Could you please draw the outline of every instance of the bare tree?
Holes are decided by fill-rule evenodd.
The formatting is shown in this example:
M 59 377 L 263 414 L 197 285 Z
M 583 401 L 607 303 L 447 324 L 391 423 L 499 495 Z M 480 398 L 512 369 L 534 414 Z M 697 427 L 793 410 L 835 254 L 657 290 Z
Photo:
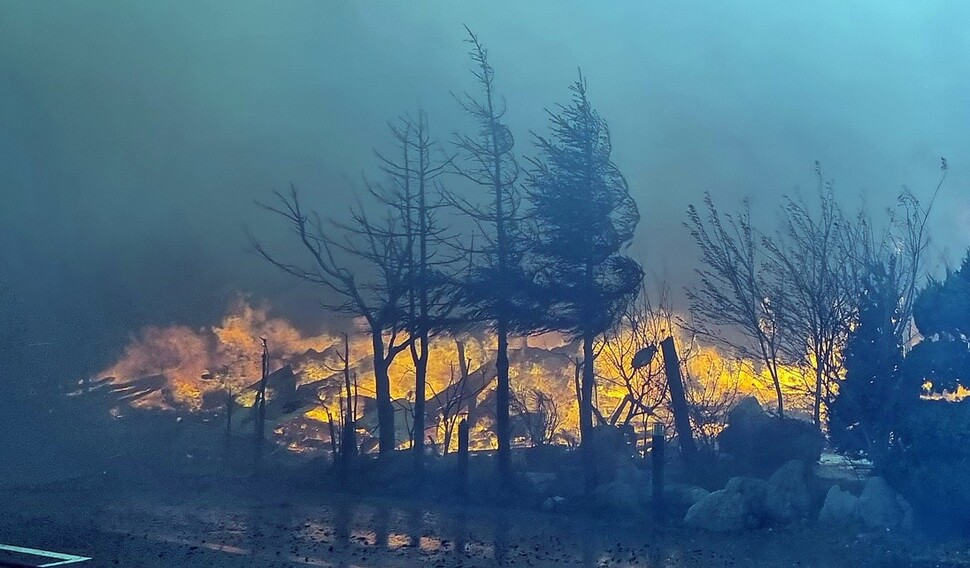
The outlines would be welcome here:
M 345 465 L 349 463 L 353 456 L 357 454 L 358 449 L 356 431 L 357 409 L 356 374 L 352 375 L 350 365 L 349 337 L 347 333 L 342 334 L 343 342 L 343 353 L 337 356 L 342 368 L 330 370 L 339 370 L 344 380 L 343 404 L 340 408 L 342 419 L 341 452 Z
M 443 435 L 442 448 L 445 455 L 449 454 L 451 441 L 457 426 L 463 415 L 470 415 L 475 400 L 487 385 L 485 375 L 487 371 L 484 366 L 479 369 L 481 380 L 473 382 L 470 369 L 473 363 L 466 355 L 465 344 L 461 339 L 455 338 L 458 359 L 457 364 L 457 374 L 455 362 L 451 362 L 449 381 L 445 388 L 438 392 L 433 391 L 432 399 L 437 407 L 440 427 Z
M 401 326 L 409 336 L 409 350 L 415 371 L 413 418 L 413 447 L 419 476 L 423 467 L 427 385 L 427 372 L 431 338 L 441 329 L 454 304 L 455 297 L 449 284 L 452 278 L 447 272 L 456 261 L 456 257 L 444 254 L 444 241 L 449 240 L 445 229 L 439 224 L 437 213 L 444 206 L 443 191 L 437 179 L 451 163 L 450 159 L 431 156 L 435 146 L 430 137 L 425 113 L 419 111 L 417 119 L 402 118 L 390 127 L 400 152 L 399 159 L 389 159 L 378 152 L 382 170 L 388 175 L 389 185 L 368 185 L 374 197 L 399 215 L 405 249 L 406 308 Z
M 561 429 L 563 420 L 556 402 L 551 396 L 538 389 L 530 389 L 523 393 L 518 393 L 513 389 L 511 399 L 512 407 L 515 411 L 518 419 L 524 427 L 533 446 L 543 446 L 551 443 L 555 438 Z
M 667 403 L 668 389 L 662 362 L 654 356 L 661 341 L 674 332 L 673 314 L 669 304 L 669 290 L 665 285 L 661 289 L 659 303 L 656 307 L 642 285 L 636 299 L 628 304 L 621 317 L 599 341 L 597 359 L 601 368 L 599 374 L 603 381 L 623 388 L 627 394 L 611 412 L 607 422 L 612 425 L 634 425 L 640 422 L 641 430 L 645 431 L 647 419 L 655 415 Z M 636 360 L 638 353 L 644 361 Z
M 349 337 L 349 333 L 342 333 L 342 351 L 337 351 L 335 365 L 325 361 L 319 364 L 324 369 L 332 373 L 316 392 L 316 403 L 326 413 L 330 429 L 332 450 L 343 459 L 345 466 L 361 449 L 358 440 L 357 429 L 359 413 L 359 382 L 357 372 L 353 371 Z M 341 383 L 335 393 L 330 380 L 340 377 Z
M 606 419 L 610 425 L 630 426 L 639 431 L 645 449 L 651 420 L 666 423 L 675 422 L 667 375 L 668 365 L 659 355 L 659 345 L 670 336 L 678 339 L 677 363 L 682 375 L 688 418 L 692 433 L 705 445 L 711 446 L 716 435 L 725 424 L 727 411 L 738 401 L 739 363 L 703 352 L 695 337 L 688 335 L 692 326 L 690 322 L 680 322 L 673 312 L 669 287 L 662 283 L 656 304 L 644 288 L 625 311 L 623 318 L 603 340 L 599 362 L 604 383 L 624 387 L 627 393 Z
M 831 183 L 823 179 L 820 167 L 816 161 L 816 175 L 818 179 L 818 205 L 815 211 L 802 197 L 786 198 L 782 227 L 774 239 L 763 238 L 763 243 L 770 259 L 769 268 L 780 288 L 776 295 L 784 293 L 788 300 L 778 307 L 779 320 L 785 328 L 782 345 L 788 359 L 812 371 L 813 379 L 807 390 L 813 399 L 813 422 L 820 427 L 823 407 L 830 401 L 835 383 L 840 375 L 842 352 L 855 311 L 853 283 L 849 276 L 849 259 L 841 239 L 846 221 L 835 199 Z
M 261 357 L 261 378 L 257 384 L 256 395 L 253 407 L 255 414 L 254 426 L 255 456 L 254 464 L 257 473 L 259 473 L 262 466 L 262 460 L 265 432 L 267 384 L 269 375 L 269 366 L 267 340 L 261 337 L 262 350 Z
M 757 361 L 767 369 L 775 392 L 777 414 L 784 417 L 784 402 L 779 372 L 784 345 L 783 328 L 780 319 L 780 306 L 785 300 L 784 292 L 766 268 L 767 259 L 759 238 L 751 224 L 750 207 L 747 200 L 743 200 L 741 210 L 735 215 L 720 213 L 715 207 L 709 193 L 704 198 L 706 215 L 702 215 L 694 205 L 689 206 L 687 227 L 701 250 L 702 267 L 697 270 L 700 284 L 687 290 L 692 312 L 697 322 L 692 331 L 730 349 L 740 356 Z
M 382 454 L 393 450 L 396 445 L 393 407 L 390 394 L 389 368 L 395 356 L 408 347 L 408 336 L 402 332 L 402 315 L 407 294 L 407 243 L 402 236 L 399 221 L 394 215 L 388 215 L 379 222 L 372 221 L 361 207 L 352 211 L 349 225 L 332 222 L 325 225 L 318 213 L 304 210 L 299 194 L 294 186 L 288 194 L 274 192 L 278 203 L 262 207 L 284 219 L 298 239 L 309 260 L 304 263 L 289 262 L 270 252 L 252 234 L 249 239 L 257 253 L 269 262 L 285 272 L 324 288 L 337 297 L 335 302 L 324 302 L 324 306 L 334 311 L 365 319 L 371 337 L 379 427 L 379 450 Z M 358 271 L 349 269 L 350 263 L 359 263 L 370 278 L 362 282 L 357 276 Z M 342 239 L 333 236 L 334 232 L 341 233 Z
M 357 449 L 356 443 L 355 416 L 348 414 L 348 410 L 356 412 L 355 408 L 347 403 L 346 393 L 342 390 L 337 393 L 336 403 L 317 392 L 317 402 L 326 415 L 331 448 L 332 463 L 335 465 L 339 463 L 346 467 L 349 463 L 350 458 L 355 454 Z M 332 408 L 336 406 L 336 414 Z
M 682 367 L 685 371 L 686 394 L 693 432 L 704 446 L 712 449 L 717 435 L 726 424 L 728 411 L 738 402 L 741 366 L 741 362 L 737 360 L 730 361 L 720 357 L 702 361 L 697 351 L 695 342 L 691 342 L 690 346 L 682 351 Z
M 701 285 L 688 291 L 693 309 L 701 323 L 700 331 L 745 357 L 754 357 L 767 368 L 775 389 L 779 415 L 783 414 L 782 392 L 778 371 L 782 360 L 796 364 L 812 376 L 804 388 L 812 398 L 814 424 L 821 425 L 822 414 L 833 397 L 843 373 L 842 350 L 873 277 L 895 291 L 899 301 L 896 333 L 904 345 L 912 339 L 911 309 L 924 272 L 924 255 L 929 243 L 926 231 L 927 218 L 948 171 L 945 159 L 941 165 L 942 174 L 927 208 L 923 207 L 910 190 L 903 191 L 882 230 L 864 209 L 854 217 L 846 216 L 836 202 L 831 183 L 824 180 L 817 161 L 818 205 L 813 207 L 800 197 L 786 197 L 782 225 L 772 238 L 757 234 L 751 223 L 747 202 L 737 216 L 719 214 L 708 195 L 706 219 L 692 206 L 689 210 L 688 228 L 702 250 Z

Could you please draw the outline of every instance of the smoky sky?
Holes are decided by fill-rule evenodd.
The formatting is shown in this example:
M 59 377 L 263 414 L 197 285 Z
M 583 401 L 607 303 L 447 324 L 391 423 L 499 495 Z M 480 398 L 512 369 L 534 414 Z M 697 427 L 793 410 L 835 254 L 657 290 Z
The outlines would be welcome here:
M 360 175 L 375 172 L 374 148 L 388 148 L 387 120 L 424 109 L 436 139 L 446 145 L 455 130 L 472 130 L 450 93 L 475 89 L 467 64 L 464 23 L 486 43 L 521 156 L 534 155 L 530 132 L 546 129 L 544 110 L 568 99 L 568 86 L 583 69 L 592 102 L 611 127 L 615 161 L 625 174 L 643 216 L 632 251 L 651 277 L 667 279 L 675 290 L 690 284 L 696 252 L 682 224 L 685 209 L 709 191 L 728 208 L 747 194 L 759 216 L 771 217 L 783 194 L 813 187 L 813 163 L 819 159 L 842 201 L 855 207 L 863 198 L 875 209 L 890 204 L 904 185 L 927 197 L 938 179 L 940 156 L 947 156 L 952 170 L 933 213 L 934 255 L 953 261 L 970 242 L 970 127 L 970 4 L 960 1 L 679 2 L 644 0 L 624 2 L 301 2 L 4 1 L 0 10 L 0 270 L 30 306 L 56 320 L 78 313 L 121 329 L 151 323 L 206 324 L 236 290 L 275 300 L 295 314 L 313 314 L 313 292 L 274 272 L 247 251 L 246 226 L 277 247 L 289 242 L 281 227 L 253 204 L 294 182 L 323 214 L 340 218 L 361 192 Z

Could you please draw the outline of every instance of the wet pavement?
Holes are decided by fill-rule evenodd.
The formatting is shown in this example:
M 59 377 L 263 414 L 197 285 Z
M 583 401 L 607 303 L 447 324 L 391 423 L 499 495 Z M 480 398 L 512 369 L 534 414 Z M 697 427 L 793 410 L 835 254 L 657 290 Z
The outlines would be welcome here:
M 274 489 L 255 495 L 251 487 L 228 489 L 216 485 L 203 490 L 188 488 L 183 491 L 110 490 L 104 486 L 23 488 L 5 491 L 0 511 L 0 542 L 92 557 L 76 566 L 175 567 L 279 567 L 314 566 L 356 568 L 435 566 L 439 567 L 532 566 L 756 567 L 779 566 L 866 566 L 867 547 L 838 534 L 820 533 L 808 527 L 748 532 L 742 535 L 716 535 L 673 528 L 656 530 L 640 522 L 567 516 L 519 510 L 417 506 L 404 502 L 317 494 L 297 499 L 292 495 L 274 495 Z

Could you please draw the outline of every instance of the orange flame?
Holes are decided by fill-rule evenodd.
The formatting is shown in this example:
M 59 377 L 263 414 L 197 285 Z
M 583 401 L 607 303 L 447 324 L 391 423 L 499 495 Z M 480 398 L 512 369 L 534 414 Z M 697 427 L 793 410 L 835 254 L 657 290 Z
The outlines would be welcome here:
M 249 388 L 261 378 L 261 338 L 267 339 L 272 370 L 290 363 L 300 385 L 324 385 L 333 380 L 328 388 L 320 387 L 312 403 L 291 420 L 291 425 L 278 425 L 276 434 L 311 431 L 341 411 L 340 369 L 343 338 L 334 334 L 305 335 L 286 320 L 270 316 L 268 306 L 254 307 L 240 296 L 218 326 L 194 330 L 184 326 L 148 327 L 131 339 L 119 360 L 99 375 L 117 385 L 145 377 L 160 376 L 162 387 L 130 401 L 133 407 L 161 410 L 197 411 L 216 408 L 207 397 L 224 404 L 226 393 L 232 392 L 243 406 L 251 405 L 255 393 Z M 514 392 L 527 393 L 537 389 L 550 397 L 559 417 L 559 441 L 578 440 L 579 420 L 573 372 L 576 354 L 560 335 L 551 334 L 518 342 L 513 349 L 510 377 Z M 734 393 L 751 394 L 770 405 L 771 393 L 763 387 L 765 380 L 753 366 L 724 356 L 712 347 L 698 347 L 688 338 L 678 338 L 679 345 L 692 345 L 695 353 L 685 367 L 686 381 L 712 405 Z M 441 337 L 432 341 L 427 380 L 429 398 L 442 395 L 454 384 L 459 355 L 453 338 Z M 599 357 L 595 368 L 599 379 L 596 402 L 604 416 L 610 416 L 628 393 L 616 366 L 606 357 Z M 351 365 L 360 397 L 373 397 L 375 392 L 369 340 L 360 334 L 350 335 Z M 407 351 L 398 356 L 391 368 L 392 397 L 403 407 L 413 398 L 414 368 Z M 471 372 L 494 373 L 494 337 L 466 338 L 465 350 Z M 486 411 L 472 427 L 472 446 L 478 448 L 495 447 L 490 418 Z M 443 443 L 442 417 L 429 416 L 429 435 Z M 670 421 L 663 408 L 658 407 L 655 416 L 644 417 L 638 428 L 647 429 L 646 420 Z M 786 369 L 792 397 L 801 376 L 795 369 Z M 642 372 L 655 375 L 662 372 L 662 366 L 656 362 Z M 494 381 L 476 397 L 484 401 L 494 387 Z M 298 442 L 285 440 L 292 451 L 303 451 Z

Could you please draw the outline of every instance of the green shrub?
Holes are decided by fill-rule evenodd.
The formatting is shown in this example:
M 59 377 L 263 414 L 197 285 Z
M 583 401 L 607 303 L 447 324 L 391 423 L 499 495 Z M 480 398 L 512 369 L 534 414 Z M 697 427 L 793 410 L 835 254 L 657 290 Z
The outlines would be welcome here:
M 970 399 L 959 402 L 925 400 L 915 403 L 901 420 L 895 432 L 894 442 L 885 462 L 876 464 L 890 482 L 913 505 L 918 524 L 930 532 L 943 535 L 956 534 L 970 534 Z

